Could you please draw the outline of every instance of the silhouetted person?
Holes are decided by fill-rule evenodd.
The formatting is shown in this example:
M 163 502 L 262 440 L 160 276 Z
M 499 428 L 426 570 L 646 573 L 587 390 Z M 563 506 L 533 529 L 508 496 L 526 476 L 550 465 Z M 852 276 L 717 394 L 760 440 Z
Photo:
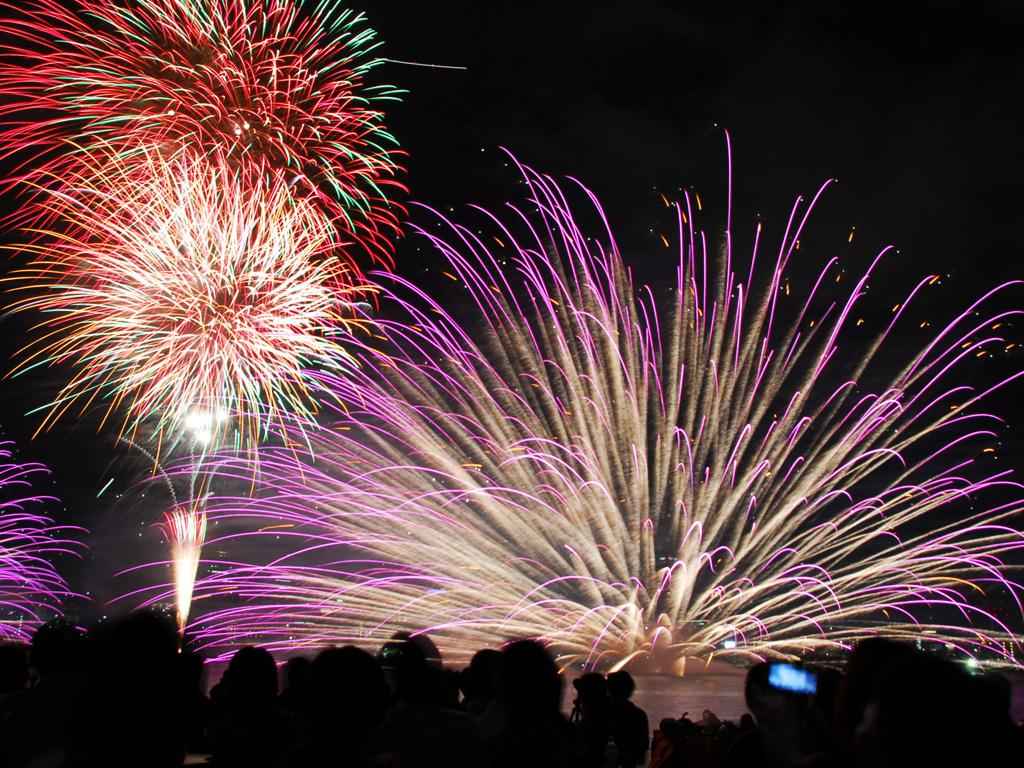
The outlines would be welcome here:
M 28 677 L 24 652 L 12 649 L 10 662 L 18 669 L 11 669 L 11 683 L 22 682 L 0 699 L 0 766 L 20 766 L 36 760 L 41 764 L 66 760 L 79 743 L 77 737 L 79 713 L 84 693 L 83 670 L 86 640 L 84 633 L 66 620 L 58 619 L 42 625 L 33 635 L 29 657 L 37 679 L 32 688 L 24 688 Z
M 571 721 L 574 727 L 574 764 L 583 768 L 590 768 L 604 765 L 606 751 L 610 737 L 609 706 L 607 683 L 603 675 L 591 671 L 572 681 L 577 694 L 574 700 Z
M 284 665 L 283 670 L 285 684 L 278 698 L 278 706 L 282 709 L 297 715 L 302 707 L 303 692 L 312 664 L 308 658 L 301 656 L 291 657 Z
M 29 656 L 28 647 L 20 643 L 10 642 L 0 643 L 0 697 L 12 692 L 25 690 L 29 680 Z
M 205 693 L 205 666 L 202 658 L 197 654 L 187 651 L 179 654 L 177 658 L 179 668 L 178 682 L 181 687 L 181 694 L 187 751 L 191 752 L 206 753 L 210 752 L 209 730 L 212 724 L 212 709 L 210 700 Z
M 82 737 L 87 745 L 89 764 L 112 768 L 136 768 L 143 765 L 158 768 L 181 765 L 187 741 L 177 647 L 178 635 L 173 622 L 154 613 L 138 612 L 95 630 L 92 635 L 93 666 L 83 724 L 87 727 Z
M 787 768 L 800 765 L 812 751 L 809 743 L 811 730 L 807 695 L 777 689 L 768 682 L 772 663 L 761 663 L 751 668 L 746 676 L 745 691 L 746 703 L 757 725 L 752 729 L 741 733 L 729 747 L 724 760 L 725 768 Z
M 846 663 L 843 676 L 837 693 L 833 719 L 833 755 L 840 765 L 850 765 L 853 757 L 856 731 L 864 719 L 866 706 L 880 695 L 883 681 L 891 672 L 913 655 L 913 649 L 908 645 L 880 638 L 870 638 L 858 642 Z
M 625 671 L 610 673 L 607 678 L 607 685 L 609 700 L 609 711 L 611 735 L 618 755 L 619 765 L 623 768 L 633 768 L 643 763 L 649 747 L 650 733 L 647 714 L 632 702 L 631 698 L 635 690 L 635 683 L 631 675 Z
M 817 669 L 816 690 L 808 699 L 808 749 L 810 754 L 816 756 L 812 762 L 815 765 L 831 765 L 833 761 L 832 756 L 833 749 L 834 721 L 838 693 L 844 676 L 838 670 L 829 668 Z
M 565 768 L 570 765 L 572 728 L 561 713 L 562 679 L 557 666 L 545 648 L 537 642 L 524 640 L 511 643 L 504 651 L 497 683 L 496 702 L 501 711 L 494 734 L 485 733 L 491 768 L 519 768 L 524 765 L 539 768 Z
M 438 670 L 442 667 L 440 653 L 433 641 L 426 635 L 413 636 L 410 632 L 401 631 L 394 634 L 391 639 L 384 644 L 378 654 L 377 659 L 388 686 L 394 698 L 398 697 L 399 679 L 399 668 L 404 658 L 408 658 L 409 646 L 414 646 L 415 653 L 424 660 L 427 667 Z
M 501 652 L 493 649 L 483 649 L 475 653 L 463 675 L 463 682 L 464 704 L 467 711 L 475 717 L 479 717 L 495 698 L 496 682 L 502 658 Z
M 465 712 L 465 708 L 460 700 L 460 676 L 459 671 L 452 669 L 442 669 L 440 684 L 437 702 L 442 706 L 447 708 Z
M 1001 691 L 981 677 L 972 677 L 959 664 L 915 651 L 897 665 L 889 668 L 879 682 L 876 695 L 867 702 L 862 721 L 854 733 L 854 765 L 884 767 L 913 765 L 942 766 L 981 766 L 1011 764 L 1022 756 L 1016 750 L 1014 730 Z
M 340 648 L 330 648 L 321 652 L 313 662 L 307 676 L 301 704 L 304 715 L 311 728 L 312 749 L 318 765 L 324 768 L 336 768 L 359 765 L 364 753 L 367 736 L 381 722 L 389 697 L 389 692 L 377 660 L 367 652 L 351 646 Z
M 280 768 L 287 765 L 292 752 L 303 745 L 300 726 L 295 717 L 276 707 L 277 689 L 277 670 L 272 655 L 264 649 L 245 646 L 234 654 L 224 675 L 223 683 L 227 717 L 213 725 L 211 735 L 213 751 L 213 763 L 220 768 Z
M 394 683 L 393 704 L 381 722 L 368 737 L 366 750 L 369 755 L 397 755 L 408 768 L 443 766 L 447 768 L 472 768 L 484 765 L 484 751 L 479 735 L 469 715 L 445 706 L 449 698 L 441 668 L 440 655 L 433 643 L 423 636 L 411 637 L 402 634 L 385 645 L 381 653 L 381 665 Z

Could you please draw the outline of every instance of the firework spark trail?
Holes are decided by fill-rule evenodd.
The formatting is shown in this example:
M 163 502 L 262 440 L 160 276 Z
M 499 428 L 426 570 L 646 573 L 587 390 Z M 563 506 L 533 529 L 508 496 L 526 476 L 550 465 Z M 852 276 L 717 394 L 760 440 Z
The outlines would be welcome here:
M 56 556 L 79 554 L 79 545 L 68 537 L 80 529 L 54 525 L 50 518 L 34 510 L 56 500 L 32 490 L 33 479 L 48 473 L 45 467 L 36 463 L 19 463 L 14 460 L 11 442 L 0 442 L 0 639 L 28 642 L 36 625 L 59 614 L 59 606 L 62 600 L 72 594 L 50 560 Z
M 206 535 L 206 514 L 201 508 L 191 508 L 177 507 L 166 514 L 163 528 L 171 549 L 172 569 L 175 584 L 176 614 L 179 631 L 183 633 L 188 620 L 196 576 L 200 562 L 201 551 Z
M 298 467 L 294 451 L 264 448 L 256 495 L 210 498 L 206 512 L 230 563 L 197 583 L 197 596 L 230 593 L 231 604 L 195 618 L 191 631 L 208 648 L 260 641 L 277 650 L 334 642 L 380 643 L 398 629 L 427 630 L 454 656 L 512 637 L 539 637 L 552 644 L 564 662 L 603 667 L 644 662 L 679 672 L 688 657 L 774 658 L 839 647 L 871 634 L 953 645 L 973 654 L 981 648 L 1008 658 L 1013 618 L 993 612 L 993 599 L 1020 606 L 1020 589 L 1002 562 L 1024 547 L 1018 525 L 1022 494 L 1009 472 L 981 463 L 982 452 L 994 443 L 999 419 L 977 407 L 986 395 L 1022 373 L 977 389 L 962 375 L 978 354 L 1002 343 L 994 327 L 1021 312 L 989 310 L 1002 285 L 934 333 L 898 366 L 886 354 L 901 326 L 913 326 L 906 304 L 937 278 L 926 276 L 873 335 L 860 323 L 869 279 L 883 254 L 861 276 L 846 276 L 831 258 L 803 294 L 789 272 L 813 205 L 798 201 L 773 259 L 759 224 L 747 282 L 736 276 L 731 222 L 721 254 L 709 253 L 688 195 L 677 206 L 679 260 L 675 285 L 667 299 L 633 283 L 595 198 L 596 229 L 579 225 L 560 186 L 523 168 L 533 199 L 501 218 L 482 211 L 489 236 L 445 219 L 421 231 L 445 256 L 476 317 L 464 327 L 449 311 L 451 295 L 436 299 L 394 275 L 384 303 L 399 320 L 380 324 L 394 348 L 356 352 L 365 365 L 332 383 L 339 401 L 350 404 L 333 429 L 319 431 Z M 247 461 L 226 456 L 209 470 L 220 484 L 249 478 Z
M 188 506 L 179 504 L 179 494 L 174 482 L 182 476 L 168 474 L 159 458 L 145 447 L 123 436 L 119 441 L 136 450 L 146 458 L 152 467 L 152 474 L 148 481 L 160 483 L 168 493 L 171 507 L 159 525 L 170 553 L 169 566 L 174 586 L 174 600 L 179 634 L 183 641 L 191 606 L 195 581 L 200 563 L 206 535 L 206 516 L 202 500 L 198 499 Z M 188 485 L 186 492 L 191 499 L 197 496 L 196 473 L 187 477 Z M 197 463 L 202 464 L 202 456 Z
M 404 189 L 397 179 L 395 140 L 385 131 L 377 105 L 397 98 L 399 92 L 389 86 L 367 86 L 365 76 L 382 60 L 370 56 L 379 44 L 361 14 L 342 9 L 336 0 L 305 4 L 283 0 L 76 0 L 71 5 L 55 0 L 35 0 L 9 7 L 0 28 L 4 66 L 0 71 L 0 91 L 7 95 L 0 117 L 6 118 L 5 152 L 27 159 L 29 181 L 41 171 L 54 178 L 78 173 L 100 144 L 127 155 L 151 145 L 176 153 L 181 147 L 231 161 L 240 172 L 281 175 L 328 213 L 346 238 L 363 244 L 374 257 L 387 263 L 400 209 L 389 202 L 388 194 Z M 68 151 L 67 139 L 86 150 L 85 154 Z
M 17 371 L 70 361 L 75 368 L 72 378 L 45 411 L 40 430 L 72 411 L 84 411 L 96 400 L 107 400 L 107 414 L 123 412 L 123 433 L 133 434 L 142 426 L 153 431 L 158 446 L 184 429 L 204 443 L 217 444 L 230 428 L 235 443 L 246 446 L 257 442 L 261 432 L 279 420 L 312 418 L 310 390 L 318 384 L 310 369 L 339 363 L 338 339 L 354 322 L 344 304 L 345 293 L 363 291 L 336 256 L 329 222 L 311 202 L 292 198 L 284 182 L 247 184 L 226 165 L 182 152 L 170 158 L 149 150 L 127 161 L 98 153 L 92 169 L 109 168 L 108 176 L 91 171 L 64 179 L 38 203 L 57 223 L 53 231 L 36 231 L 21 249 L 34 259 L 7 279 L 19 295 L 11 309 L 44 314 L 21 355 Z

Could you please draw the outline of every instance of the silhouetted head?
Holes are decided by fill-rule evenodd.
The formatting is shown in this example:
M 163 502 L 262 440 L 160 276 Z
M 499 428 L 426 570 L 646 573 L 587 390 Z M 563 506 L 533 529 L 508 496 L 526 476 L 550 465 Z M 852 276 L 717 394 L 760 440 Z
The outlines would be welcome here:
M 810 695 L 802 693 L 797 693 L 774 686 L 770 680 L 770 676 L 773 663 L 761 663 L 748 670 L 745 686 L 745 699 L 748 708 L 759 725 L 767 728 L 794 727 L 803 720 L 808 708 Z
M 178 654 L 176 658 L 179 672 L 179 679 L 183 690 L 189 693 L 193 693 L 201 690 L 205 671 L 204 659 L 198 654 L 187 650 Z
M 534 640 L 522 640 L 511 643 L 504 649 L 501 668 L 497 682 L 497 697 L 509 713 L 524 716 L 542 715 L 555 716 L 560 712 L 562 695 L 562 679 L 557 666 L 544 646 Z
M 312 718 L 322 717 L 331 718 L 333 713 L 342 713 L 343 717 L 358 716 L 362 712 L 369 713 L 370 719 L 375 719 L 387 703 L 388 689 L 377 660 L 367 652 L 353 646 L 346 646 L 341 648 L 329 648 L 322 651 L 312 663 L 307 678 L 304 699 L 304 708 Z
M 278 689 L 277 680 L 277 669 L 272 655 L 265 649 L 247 646 L 238 650 L 233 656 L 225 673 L 226 690 L 229 707 L 235 712 L 248 712 L 269 710 L 274 707 Z
M 389 690 L 377 660 L 370 654 L 352 645 L 339 648 L 328 648 L 319 653 L 311 665 L 303 691 L 302 710 L 312 729 L 313 744 L 325 765 L 348 764 L 353 755 L 360 755 L 367 736 L 379 722 L 387 706 Z
M 744 694 L 746 704 L 755 720 L 760 723 L 762 718 L 762 713 L 767 706 L 765 701 L 767 697 L 771 697 L 773 693 L 768 685 L 768 679 L 771 664 L 766 662 L 755 665 L 748 670 L 745 681 Z
M 131 659 L 156 658 L 166 659 L 176 657 L 178 650 L 178 635 L 176 626 L 171 619 L 152 611 L 137 611 L 117 620 L 110 626 L 108 636 L 109 644 L 111 648 Z
M 592 712 L 606 709 L 608 700 L 607 681 L 602 674 L 594 672 L 584 674 L 572 681 L 577 694 L 576 700 L 581 709 Z
M 303 656 L 297 656 L 288 659 L 284 665 L 284 673 L 285 685 L 290 689 L 294 691 L 300 690 L 307 680 L 312 663 L 309 659 Z
M 87 725 L 82 728 L 94 756 L 103 755 L 104 764 L 114 766 L 165 765 L 167 760 L 178 759 L 184 748 L 184 740 L 181 673 L 177 652 L 178 638 L 177 628 L 169 617 L 146 611 L 139 611 L 97 627 L 90 635 L 92 670 L 90 685 L 91 700 L 84 714 Z
M 857 643 L 846 664 L 845 671 L 836 696 L 833 724 L 837 746 L 847 754 L 852 749 L 853 733 L 863 720 L 865 706 L 878 697 L 882 682 L 890 671 L 914 655 L 914 649 L 909 645 L 880 638 L 868 638 Z
M 773 761 L 787 765 L 800 765 L 815 747 L 814 739 L 815 729 L 809 707 L 810 694 L 791 690 L 786 685 L 794 681 L 783 680 L 773 681 L 771 673 L 774 663 L 761 663 L 748 670 L 745 688 L 745 697 L 747 706 L 758 726 L 762 745 Z
M 624 670 L 611 673 L 607 677 L 608 695 L 612 700 L 621 701 L 629 700 L 632 696 L 635 690 L 635 682 L 629 672 Z
M 86 637 L 84 632 L 66 619 L 55 619 L 40 626 L 33 635 L 30 654 L 32 664 L 41 679 L 53 675 L 72 675 L 80 673 L 83 667 L 86 644 Z
M 434 700 L 441 696 L 443 687 L 441 655 L 435 644 L 425 635 L 411 635 L 405 632 L 395 634 L 382 648 L 377 658 L 388 684 L 399 697 L 408 701 Z
M 394 634 L 391 639 L 383 645 L 378 655 L 378 660 L 382 669 L 387 670 L 397 669 L 400 665 L 403 657 L 411 655 L 429 665 L 441 669 L 442 661 L 440 651 L 431 639 L 425 634 L 413 634 L 402 631 Z
M 866 706 L 864 718 L 855 731 L 856 752 L 864 764 L 888 766 L 917 765 L 996 765 L 1009 753 L 1013 727 L 998 691 L 987 684 L 983 677 L 973 677 L 959 664 L 921 652 L 913 652 L 898 664 L 887 669 Z
M 471 660 L 468 670 L 474 698 L 480 701 L 489 701 L 494 698 L 496 683 L 502 661 L 502 652 L 492 649 L 483 649 L 475 653 Z
M 0 643 L 0 695 L 14 691 L 24 689 L 28 682 L 29 676 L 28 648 L 20 643 Z

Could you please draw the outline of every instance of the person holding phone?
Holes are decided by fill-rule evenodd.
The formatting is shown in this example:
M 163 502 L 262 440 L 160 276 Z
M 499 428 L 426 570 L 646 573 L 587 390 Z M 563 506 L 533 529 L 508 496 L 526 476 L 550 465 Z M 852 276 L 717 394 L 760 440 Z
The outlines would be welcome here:
M 787 768 L 800 765 L 812 752 L 811 726 L 807 703 L 817 688 L 817 677 L 813 671 L 794 664 L 784 663 L 761 663 L 748 670 L 745 687 L 745 700 L 756 723 L 754 728 L 739 735 L 725 754 L 724 768 Z

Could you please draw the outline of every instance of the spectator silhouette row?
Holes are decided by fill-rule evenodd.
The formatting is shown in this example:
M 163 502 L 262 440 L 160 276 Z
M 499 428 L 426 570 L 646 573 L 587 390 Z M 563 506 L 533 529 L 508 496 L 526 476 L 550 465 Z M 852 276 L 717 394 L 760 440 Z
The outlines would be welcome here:
M 445 667 L 436 646 L 424 635 L 398 634 L 374 655 L 353 646 L 325 648 L 312 659 L 295 656 L 279 667 L 267 649 L 244 646 L 233 655 L 219 682 L 206 695 L 206 666 L 196 654 L 179 652 L 175 628 L 155 614 L 137 613 L 87 633 L 62 620 L 42 626 L 29 646 L 0 644 L 0 768 L 165 768 L 208 761 L 219 768 L 328 768 L 384 766 L 395 768 L 638 768 L 836 766 L 985 765 L 1021 756 L 1021 731 L 1009 718 L 1011 688 L 1004 677 L 969 673 L 960 666 L 902 644 L 874 639 L 859 643 L 843 670 L 817 669 L 812 690 L 779 686 L 771 664 L 759 664 L 748 671 L 744 695 L 750 712 L 734 724 L 706 709 L 696 722 L 686 715 L 660 721 L 651 738 L 647 714 L 633 703 L 634 681 L 628 672 L 587 673 L 573 679 L 574 697 L 570 715 L 562 713 L 564 676 L 545 647 L 526 639 L 479 651 L 461 672 Z

